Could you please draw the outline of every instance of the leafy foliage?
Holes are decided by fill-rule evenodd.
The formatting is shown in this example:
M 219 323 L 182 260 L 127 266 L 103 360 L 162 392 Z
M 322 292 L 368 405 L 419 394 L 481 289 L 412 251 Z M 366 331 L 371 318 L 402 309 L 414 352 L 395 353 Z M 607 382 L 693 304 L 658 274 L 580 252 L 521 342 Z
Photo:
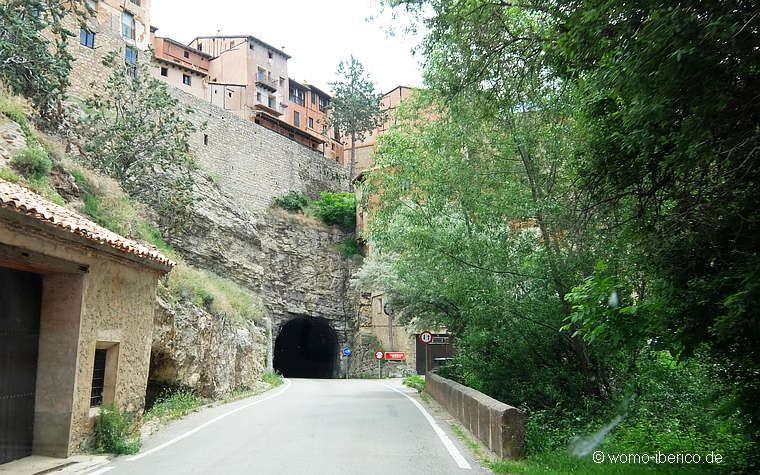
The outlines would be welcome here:
M 137 66 L 132 73 L 126 74 L 125 66 L 118 63 L 116 52 L 105 57 L 104 63 L 115 68 L 101 93 L 86 100 L 86 106 L 92 111 L 79 126 L 79 133 L 84 143 L 85 161 L 97 170 L 116 179 L 128 193 L 152 205 L 164 219 L 163 226 L 169 230 L 181 229 L 187 226 L 192 207 L 193 172 L 196 167 L 189 155 L 189 135 L 197 130 L 185 116 L 192 111 L 180 109 L 178 100 L 168 93 L 166 84 L 151 77 L 146 65 Z
M 313 203 L 315 207 L 315 213 L 326 225 L 335 225 L 339 226 L 346 231 L 350 231 L 354 229 L 356 224 L 356 207 L 357 203 L 355 194 L 348 192 L 322 192 L 320 200 Z
M 340 62 L 336 74 L 342 78 L 330 84 L 333 94 L 329 107 L 329 113 L 326 124 L 329 127 L 334 127 L 340 135 L 349 137 L 351 142 L 350 179 L 355 178 L 355 145 L 357 141 L 362 141 L 368 133 L 376 129 L 384 121 L 384 114 L 380 109 L 381 93 L 376 93 L 374 84 L 360 62 L 352 56 L 347 60 Z M 352 181 L 350 185 L 353 191 Z
M 140 438 L 138 433 L 137 422 L 134 417 L 122 414 L 111 405 L 104 405 L 100 407 L 100 415 L 95 419 L 94 426 L 95 442 L 98 450 L 105 453 L 124 454 L 133 454 L 138 452 L 141 446 Z
M 52 125 L 61 120 L 60 102 L 64 97 L 69 83 L 68 76 L 71 69 L 72 57 L 66 48 L 66 42 L 75 35 L 65 27 L 63 19 L 67 15 L 72 15 L 75 21 L 83 22 L 92 13 L 84 0 L 63 1 L 59 0 L 9 0 L 0 4 L 0 78 L 16 92 L 30 99 L 38 111 L 41 118 Z
M 400 125 L 381 138 L 375 157 L 378 168 L 367 181 L 368 206 L 374 217 L 366 236 L 380 253 L 393 257 L 385 271 L 374 273 L 410 323 L 444 326 L 456 334 L 459 353 L 449 371 L 454 378 L 512 404 L 522 404 L 537 426 L 529 426 L 528 443 L 533 455 L 567 445 L 574 434 L 595 431 L 621 416 L 623 420 L 604 443 L 628 451 L 641 447 L 702 448 L 708 439 L 734 454 L 733 470 L 757 470 L 757 459 L 750 448 L 759 442 L 757 407 L 760 324 L 754 316 L 760 294 L 758 250 L 758 102 L 757 9 L 749 2 L 681 2 L 677 4 L 650 1 L 494 2 L 483 0 L 388 0 L 384 4 L 418 14 L 430 31 L 422 47 L 428 91 L 398 114 Z M 694 414 L 710 414 L 711 425 L 694 418 Z
M 295 212 L 302 211 L 309 203 L 308 197 L 296 191 L 290 191 L 289 193 L 281 197 L 276 197 L 274 200 L 274 204 L 279 207 L 288 211 Z
M 355 236 L 353 236 L 346 239 L 338 244 L 338 250 L 346 257 L 351 257 L 356 255 L 363 256 L 363 251 L 361 246 Z

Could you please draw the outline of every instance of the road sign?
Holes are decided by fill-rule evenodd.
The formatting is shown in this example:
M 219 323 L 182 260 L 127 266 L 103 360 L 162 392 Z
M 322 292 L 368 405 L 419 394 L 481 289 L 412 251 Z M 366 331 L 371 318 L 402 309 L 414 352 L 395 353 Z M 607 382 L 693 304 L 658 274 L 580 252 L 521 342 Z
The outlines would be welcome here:
M 420 341 L 424 344 L 430 344 L 433 340 L 433 336 L 431 332 L 429 331 L 424 331 L 419 334 Z
M 343 349 L 343 353 L 346 357 L 347 356 L 351 355 L 352 352 L 350 348 L 348 347 L 347 347 Z
M 386 352 L 385 355 L 385 359 L 388 360 L 404 360 L 405 358 L 405 353 L 403 352 Z
M 382 351 L 376 351 L 374 355 L 377 360 L 381 360 L 384 359 L 385 353 Z

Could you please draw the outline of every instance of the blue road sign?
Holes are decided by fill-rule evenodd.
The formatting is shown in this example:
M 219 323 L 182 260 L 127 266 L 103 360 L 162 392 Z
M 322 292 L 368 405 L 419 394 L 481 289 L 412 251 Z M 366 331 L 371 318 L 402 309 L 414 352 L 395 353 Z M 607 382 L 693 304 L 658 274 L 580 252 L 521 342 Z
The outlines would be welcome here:
M 345 356 L 349 356 L 352 352 L 350 348 L 348 347 L 347 347 L 343 349 L 343 353 Z

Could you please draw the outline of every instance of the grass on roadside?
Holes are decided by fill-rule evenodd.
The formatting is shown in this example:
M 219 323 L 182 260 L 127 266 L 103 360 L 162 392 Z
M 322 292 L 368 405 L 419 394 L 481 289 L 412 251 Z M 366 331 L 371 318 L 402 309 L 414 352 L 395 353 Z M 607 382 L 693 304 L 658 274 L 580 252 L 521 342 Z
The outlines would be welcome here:
M 181 388 L 163 392 L 155 401 L 152 407 L 146 411 L 142 418 L 143 423 L 155 419 L 165 421 L 182 417 L 206 403 L 207 401 L 197 396 L 191 389 L 185 388 Z
M 479 459 L 484 460 L 485 458 L 478 444 L 470 439 L 459 426 L 455 424 L 451 424 L 450 427 L 453 432 L 468 446 Z
M 271 371 L 267 371 L 262 377 L 262 381 L 269 383 L 273 387 L 281 386 L 284 382 L 283 376 L 276 372 Z
M 424 376 L 418 375 L 409 375 L 404 378 L 403 383 L 405 385 L 418 390 L 421 394 L 425 387 L 425 380 Z
M 652 463 L 646 464 L 632 463 L 628 464 L 618 463 L 594 463 L 591 457 L 578 458 L 565 451 L 555 451 L 557 452 L 543 453 L 518 461 L 510 461 L 488 462 L 487 466 L 496 473 L 536 475 L 595 474 L 599 475 L 652 473 L 663 474 L 703 473 L 715 471 L 717 467 L 711 467 L 707 464 L 697 464 L 689 466 L 674 464 L 660 464 Z

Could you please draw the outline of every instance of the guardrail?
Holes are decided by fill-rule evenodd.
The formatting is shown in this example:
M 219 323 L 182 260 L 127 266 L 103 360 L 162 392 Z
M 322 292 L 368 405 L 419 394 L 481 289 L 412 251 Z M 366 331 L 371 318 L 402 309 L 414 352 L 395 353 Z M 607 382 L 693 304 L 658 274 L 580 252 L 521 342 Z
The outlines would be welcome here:
M 503 403 L 473 389 L 442 377 L 432 372 L 428 372 L 426 376 L 425 391 L 443 406 L 473 434 L 479 439 L 495 454 L 500 458 L 519 459 L 524 455 L 525 421 L 525 414 L 518 409 Z

